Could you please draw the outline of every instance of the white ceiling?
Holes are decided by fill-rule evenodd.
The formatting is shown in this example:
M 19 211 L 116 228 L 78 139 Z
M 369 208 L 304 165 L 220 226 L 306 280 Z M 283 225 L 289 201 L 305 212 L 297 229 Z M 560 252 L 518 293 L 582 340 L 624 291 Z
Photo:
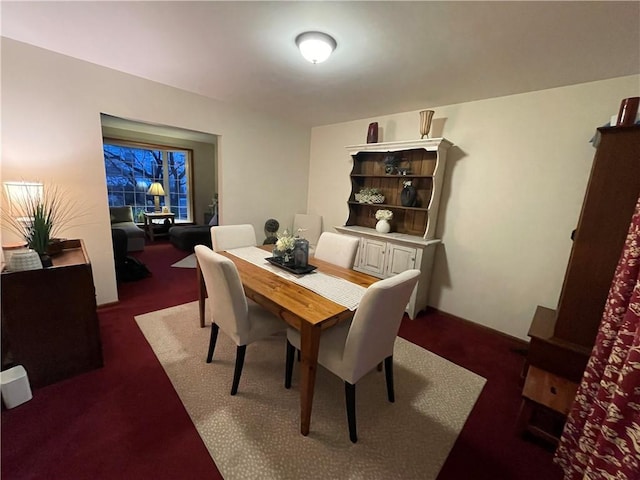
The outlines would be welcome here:
M 1 35 L 7 37 L 192 92 L 279 115 L 310 126 L 314 126 L 440 106 L 640 73 L 640 2 L 396 2 L 210 2 L 30 2 L 1 1 Z M 307 29 L 327 32 L 337 40 L 338 47 L 326 63 L 315 65 L 306 62 L 298 52 L 293 39 Z

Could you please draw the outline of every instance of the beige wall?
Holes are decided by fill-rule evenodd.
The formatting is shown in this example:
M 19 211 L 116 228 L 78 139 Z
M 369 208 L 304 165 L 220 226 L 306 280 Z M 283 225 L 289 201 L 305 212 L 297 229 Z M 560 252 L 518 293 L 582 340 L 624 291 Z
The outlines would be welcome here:
M 98 304 L 117 301 L 117 296 L 106 194 L 100 113 L 140 121 L 219 135 L 220 215 L 223 223 L 253 223 L 260 237 L 265 220 L 272 217 L 291 224 L 294 212 L 306 210 L 310 130 L 262 114 L 239 109 L 226 104 L 7 39 L 2 37 L 1 131 L 2 135 L 1 180 L 37 179 L 63 186 L 72 198 L 80 198 L 90 214 L 80 226 L 64 232 L 66 238 L 84 238 L 92 264 Z M 11 235 L 3 230 L 2 241 L 11 241 Z
M 431 137 L 443 136 L 455 144 L 449 155 L 437 233 L 444 243 L 438 248 L 429 304 L 450 313 L 511 335 L 525 339 L 536 305 L 556 307 L 571 247 L 570 233 L 576 227 L 595 150 L 589 142 L 597 127 L 606 124 L 617 111 L 622 98 L 640 95 L 640 76 L 631 76 L 604 81 L 436 108 Z M 308 209 L 323 216 L 325 230 L 334 225 L 344 225 L 348 215 L 346 202 L 350 192 L 349 174 L 353 164 L 344 146 L 365 143 L 368 123 L 378 121 L 382 141 L 419 139 L 418 112 L 407 112 L 312 129 Z
M 351 162 L 343 146 L 364 143 L 369 122 L 379 121 L 381 141 L 418 139 L 418 112 L 406 112 L 308 130 L 258 113 L 245 111 L 220 102 L 2 38 L 2 163 L 0 173 L 2 180 L 38 179 L 63 185 L 73 197 L 80 198 L 91 214 L 83 224 L 64 233 L 69 238 L 84 238 L 93 266 L 99 304 L 117 300 L 103 166 L 100 113 L 146 122 L 219 135 L 220 214 L 222 223 L 252 223 L 260 235 L 266 218 L 277 218 L 283 226 L 291 224 L 295 211 L 322 214 L 325 228 L 345 224 Z M 638 75 L 563 88 L 436 108 L 432 136 L 444 136 L 456 145 L 450 152 L 438 230 L 444 243 L 438 250 L 429 303 L 444 311 L 524 339 L 536 305 L 556 306 L 571 246 L 570 233 L 576 225 L 594 152 L 589 141 L 596 127 L 605 124 L 617 111 L 621 98 L 640 95 Z M 11 241 L 11 235 L 2 230 L 3 241 Z

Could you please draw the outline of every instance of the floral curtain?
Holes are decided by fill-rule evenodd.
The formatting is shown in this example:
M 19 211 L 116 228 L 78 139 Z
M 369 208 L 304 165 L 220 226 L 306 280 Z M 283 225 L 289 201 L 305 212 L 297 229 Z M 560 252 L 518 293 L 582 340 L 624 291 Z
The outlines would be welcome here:
M 640 480 L 640 202 L 639 198 L 606 304 L 594 347 L 566 423 L 554 460 L 564 471 L 565 480 L 592 479 Z

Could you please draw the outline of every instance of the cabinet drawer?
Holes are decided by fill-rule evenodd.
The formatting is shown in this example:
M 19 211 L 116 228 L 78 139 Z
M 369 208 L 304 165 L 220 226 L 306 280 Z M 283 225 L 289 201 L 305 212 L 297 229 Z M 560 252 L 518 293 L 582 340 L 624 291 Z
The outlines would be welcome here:
M 550 408 L 565 415 L 570 411 L 578 386 L 578 384 L 530 365 L 527 375 L 522 393 L 523 396 L 535 402 Z

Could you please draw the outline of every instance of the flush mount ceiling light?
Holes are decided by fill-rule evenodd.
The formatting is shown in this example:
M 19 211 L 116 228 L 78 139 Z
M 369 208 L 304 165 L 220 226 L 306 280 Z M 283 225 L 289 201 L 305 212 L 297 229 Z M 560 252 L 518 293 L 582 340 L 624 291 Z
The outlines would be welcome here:
M 304 32 L 297 36 L 295 41 L 305 59 L 314 64 L 322 62 L 326 60 L 337 46 L 335 39 L 329 35 L 321 32 Z

